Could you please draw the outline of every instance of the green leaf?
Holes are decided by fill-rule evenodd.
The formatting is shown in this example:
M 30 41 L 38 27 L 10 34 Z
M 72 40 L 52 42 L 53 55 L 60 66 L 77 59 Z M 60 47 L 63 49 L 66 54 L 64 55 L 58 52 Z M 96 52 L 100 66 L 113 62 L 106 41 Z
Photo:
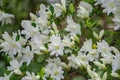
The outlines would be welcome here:
M 75 9 L 73 3 L 71 3 L 69 7 L 69 9 L 72 15 L 75 11 Z
M 30 24 L 33 25 L 31 26 L 36 27 L 36 24 L 34 22 Z
M 53 80 L 53 78 L 48 79 L 51 80 Z
M 49 8 L 52 14 L 54 13 L 54 8 L 51 4 Z
M 41 62 L 45 59 L 46 55 L 41 55 L 37 57 L 37 61 L 40 62 Z
M 20 35 L 18 34 L 17 33 L 16 40 L 17 42 L 20 38 Z
M 41 70 L 39 75 L 41 76 L 39 77 L 43 77 L 44 75 L 44 66 Z

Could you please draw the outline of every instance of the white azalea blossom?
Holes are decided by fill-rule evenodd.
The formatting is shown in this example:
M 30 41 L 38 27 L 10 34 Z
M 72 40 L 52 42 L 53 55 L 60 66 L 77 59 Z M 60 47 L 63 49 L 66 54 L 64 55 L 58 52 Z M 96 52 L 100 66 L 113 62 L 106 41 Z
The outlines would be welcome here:
M 44 47 L 44 43 L 46 43 L 47 42 L 49 38 L 46 36 L 41 34 L 41 35 L 34 36 L 29 43 L 31 45 L 32 49 L 32 50 L 36 52 L 36 51 L 40 52 L 42 50 L 46 50 L 45 45 Z
M 31 51 L 29 46 L 28 46 L 22 50 L 23 56 L 23 61 L 28 63 L 27 64 L 28 66 L 31 62 L 34 56 L 34 55 L 33 51 Z
M 40 76 L 38 78 L 33 71 L 31 74 L 30 72 L 26 71 L 26 76 L 23 77 L 22 80 L 39 80 Z
M 72 47 L 75 43 L 74 42 L 73 40 L 72 42 L 69 36 L 64 36 L 63 40 L 62 41 L 64 46 Z
M 4 24 L 12 23 L 12 18 L 14 18 L 14 15 L 12 14 L 6 13 L 2 11 L 0 11 L 0 23 L 1 21 L 3 27 Z
M 83 44 L 82 49 L 81 47 L 80 51 L 84 51 L 86 53 L 87 52 L 92 53 L 93 51 L 92 47 L 93 43 L 91 39 L 90 40 L 86 40 Z
M 120 54 L 118 54 L 114 57 L 116 58 L 112 61 L 112 72 L 114 72 L 118 70 L 119 68 L 120 70 Z
M 63 53 L 64 47 L 64 46 L 60 38 L 60 36 L 56 35 L 57 36 L 53 35 L 50 37 L 50 42 L 52 43 L 48 44 L 49 50 L 50 51 L 51 51 L 50 55 L 56 55 L 57 56 L 65 54 Z
M 16 41 L 16 38 L 17 34 L 13 34 L 12 38 L 6 31 L 3 35 L 2 33 L 2 36 L 4 40 L 0 45 L 0 47 L 4 48 L 0 51 L 5 51 L 10 57 L 14 57 L 15 54 L 16 56 L 16 54 L 21 52 L 21 46 L 22 44 L 18 41 Z
M 100 59 L 103 63 L 104 64 L 108 64 L 106 63 L 111 64 L 112 63 L 114 56 L 115 55 L 109 54 L 105 54 L 101 57 L 104 57 Z
M 40 30 L 43 31 L 49 29 L 47 28 L 51 28 L 48 26 L 48 12 L 45 10 L 48 10 L 44 4 L 41 4 L 40 6 L 40 10 L 38 12 L 38 16 L 40 16 L 36 19 L 35 23 L 39 26 L 40 26 Z
M 32 26 L 32 22 L 30 21 L 24 20 L 21 22 L 21 26 L 25 29 L 21 31 L 21 33 L 26 35 L 26 38 L 34 37 L 35 35 L 39 35 L 39 27 L 37 25 L 36 27 Z
M 57 3 L 55 5 L 60 9 L 66 12 L 66 0 L 61 0 L 61 4 Z
M 102 11 L 104 12 L 108 14 L 108 15 L 112 12 L 116 11 L 117 7 L 116 7 L 118 3 L 118 0 L 108 0 L 110 1 L 106 0 L 105 0 L 103 4 L 102 3 L 102 7 L 106 8 Z
M 102 42 L 98 42 L 97 45 L 98 50 L 97 48 L 98 52 L 102 53 L 102 55 L 110 54 L 111 53 L 111 49 L 109 45 L 106 41 L 102 40 Z
M 53 63 L 48 63 L 44 69 L 46 70 L 44 70 L 45 72 L 45 76 L 44 74 L 43 80 L 47 80 L 47 77 L 51 76 L 49 77 L 53 78 L 53 80 L 59 80 L 64 79 L 63 73 L 65 72 L 61 69 L 63 68 L 59 66 L 57 66 Z
M 20 62 L 16 61 L 18 60 L 13 60 L 11 61 L 10 62 L 10 66 L 7 67 L 9 71 L 12 71 L 16 74 L 21 75 L 23 73 L 20 71 L 20 67 L 21 67 L 23 62 L 22 61 Z
M 62 10 L 63 9 L 60 9 L 57 5 L 53 4 L 52 5 L 54 8 L 54 12 L 56 17 L 57 17 L 61 16 Z
M 72 16 L 67 16 L 67 28 L 66 26 L 65 30 L 70 32 L 71 35 L 76 34 L 81 34 L 80 25 L 78 23 L 74 22 Z
M 67 58 L 69 61 L 68 66 L 72 67 L 76 69 L 80 67 L 86 67 L 86 66 L 88 63 L 87 56 L 82 54 L 83 53 L 79 54 L 77 55 L 79 56 L 72 55 Z
M 91 70 L 89 66 L 87 68 L 87 71 L 89 75 L 91 78 L 91 80 L 107 80 L 107 72 L 104 73 L 102 77 L 102 79 L 99 74 L 94 71 Z
M 59 66 L 63 67 L 67 67 L 67 65 L 63 62 L 61 60 L 58 56 L 57 58 L 49 59 L 51 58 L 47 59 L 48 64 L 49 63 L 54 63 L 56 66 L 61 67 Z
M 13 73 L 11 72 L 9 75 L 5 74 L 3 75 L 5 76 L 0 77 L 0 80 L 10 80 L 10 78 Z
M 77 11 L 77 16 L 83 18 L 88 18 L 90 13 L 91 13 L 93 9 L 92 5 L 90 5 L 90 4 L 86 2 L 80 1 L 79 8 L 78 6 L 79 9 Z

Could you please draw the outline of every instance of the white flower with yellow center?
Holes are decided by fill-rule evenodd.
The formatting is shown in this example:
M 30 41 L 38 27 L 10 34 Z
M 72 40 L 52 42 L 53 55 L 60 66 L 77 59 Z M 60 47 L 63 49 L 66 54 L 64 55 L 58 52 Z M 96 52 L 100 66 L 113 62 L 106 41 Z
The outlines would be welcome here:
M 65 54 L 63 53 L 64 47 L 64 46 L 61 40 L 60 36 L 56 35 L 52 35 L 50 38 L 50 42 L 52 43 L 48 44 L 49 51 L 51 51 L 50 55 L 56 55 L 57 56 Z
M 57 66 L 53 63 L 48 63 L 44 69 L 45 73 L 44 78 L 47 78 L 50 76 L 52 78 L 54 79 L 52 80 L 59 80 L 64 79 L 63 73 L 65 72 L 61 69 L 63 68 L 59 66 Z M 43 79 L 45 80 L 47 79 Z
M 15 54 L 16 56 L 16 54 L 21 52 L 21 47 L 22 49 L 21 44 L 19 41 L 16 41 L 16 34 L 12 34 L 14 35 L 11 37 L 10 36 L 6 31 L 3 35 L 2 33 L 2 37 L 4 40 L 0 45 L 0 47 L 4 48 L 0 51 L 2 51 L 6 52 L 6 55 L 7 53 L 10 57 L 14 57 Z

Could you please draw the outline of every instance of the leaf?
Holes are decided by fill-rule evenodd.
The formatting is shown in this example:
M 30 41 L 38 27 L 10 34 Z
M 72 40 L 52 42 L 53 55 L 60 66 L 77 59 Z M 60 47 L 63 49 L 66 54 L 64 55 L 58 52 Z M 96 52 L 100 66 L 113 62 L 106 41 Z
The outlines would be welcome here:
M 69 7 L 70 12 L 73 14 L 75 11 L 74 5 L 71 3 Z
M 99 39 L 99 37 L 97 33 L 93 31 L 93 36 L 97 39 Z
M 17 42 L 20 38 L 20 35 L 18 34 L 17 33 L 16 40 Z
M 39 75 L 41 76 L 39 77 L 43 77 L 44 75 L 44 66 L 41 70 Z
M 37 57 L 37 61 L 40 62 L 41 62 L 45 59 L 45 55 L 41 55 Z
M 31 26 L 36 27 L 36 24 L 34 22 L 30 24 L 33 25 Z
M 52 14 L 54 13 L 54 8 L 51 4 L 49 8 Z

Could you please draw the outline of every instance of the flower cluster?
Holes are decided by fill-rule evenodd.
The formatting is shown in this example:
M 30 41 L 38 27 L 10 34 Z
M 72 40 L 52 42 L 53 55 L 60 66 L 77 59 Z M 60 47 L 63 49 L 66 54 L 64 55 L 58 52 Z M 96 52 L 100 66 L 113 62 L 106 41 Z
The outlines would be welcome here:
M 115 23 L 115 25 L 114 30 L 118 30 L 120 27 L 120 0 L 95 0 L 97 1 L 96 4 L 97 5 L 98 4 L 102 4 L 100 5 L 104 8 L 103 12 L 107 13 L 108 16 L 111 12 L 114 16 L 113 20 Z
M 120 78 L 120 74 L 117 72 L 120 68 L 120 53 L 115 47 L 111 46 L 104 40 L 102 40 L 103 34 L 104 34 L 104 30 L 100 31 L 100 33 L 93 32 L 93 35 L 96 40 L 94 43 L 92 39 L 86 39 L 83 43 L 82 47 L 79 45 L 82 44 L 79 38 L 83 35 L 81 30 L 82 28 L 80 23 L 76 22 L 72 14 L 74 12 L 73 7 L 75 6 L 71 5 L 69 6 L 73 8 L 68 9 L 66 4 L 66 0 L 61 0 L 61 3 L 59 3 L 51 4 L 50 6 L 46 6 L 42 4 L 40 5 L 40 9 L 37 13 L 37 15 L 30 13 L 31 20 L 23 20 L 21 23 L 23 30 L 19 30 L 11 36 L 6 32 L 5 31 L 3 35 L 2 33 L 2 38 L 0 46 L 1 48 L 1 52 L 4 52 L 10 59 L 9 64 L 10 65 L 6 67 L 10 74 L 8 75 L 5 74 L 3 77 L 0 77 L 0 80 L 10 80 L 13 74 L 14 75 L 19 76 L 21 80 L 60 80 L 65 79 L 65 75 L 67 74 L 68 75 L 71 70 L 81 70 L 81 73 L 87 72 L 86 73 L 85 75 L 88 75 L 87 79 L 92 80 L 107 80 L 109 74 L 110 75 L 114 77 Z M 86 2 L 80 1 L 79 6 L 76 12 L 77 16 L 78 17 L 83 20 L 87 20 L 85 19 L 90 17 L 89 16 L 93 9 L 92 5 Z M 26 71 L 22 70 L 22 68 L 25 64 L 27 68 L 28 66 L 40 56 L 41 56 L 43 55 L 46 57 L 41 62 L 41 66 L 43 62 L 44 63 L 42 69 L 41 67 L 39 72 L 34 72 L 27 70 Z M 110 7 L 105 7 L 104 11 L 109 13 L 111 12 L 115 12 L 116 10 Z M 65 20 L 64 21 L 62 25 L 61 24 L 57 22 L 57 18 L 59 21 L 61 18 Z M 96 4 L 101 4 L 104 2 L 98 0 Z M 109 73 L 108 72 L 108 67 L 110 67 L 111 72 Z M 104 6 L 109 5 L 107 3 L 102 6 Z M 106 11 L 106 10 L 110 9 L 110 12 Z M 62 30 L 60 27 L 62 26 Z

